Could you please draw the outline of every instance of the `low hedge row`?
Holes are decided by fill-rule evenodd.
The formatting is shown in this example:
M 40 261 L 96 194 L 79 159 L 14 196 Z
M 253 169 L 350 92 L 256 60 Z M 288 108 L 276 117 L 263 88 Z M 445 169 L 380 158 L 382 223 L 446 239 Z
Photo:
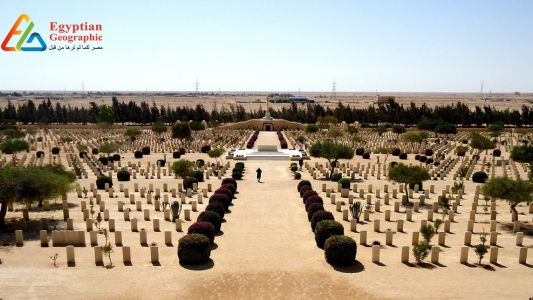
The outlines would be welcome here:
M 351 238 L 344 235 L 344 228 L 342 224 L 334 220 L 334 217 L 332 213 L 324 209 L 323 200 L 316 191 L 313 190 L 312 185 L 308 180 L 302 180 L 297 184 L 297 189 L 304 203 L 308 218 L 311 224 L 311 228 L 315 235 L 315 241 L 317 246 L 324 250 L 326 261 L 333 266 L 343 267 L 351 265 L 355 262 L 357 247 L 356 242 Z
M 247 148 L 249 149 L 253 148 L 256 140 L 257 140 L 259 133 L 259 131 L 257 130 L 255 130 L 248 141 L 247 142 Z
M 209 199 L 209 203 L 203 212 L 198 215 L 196 222 L 189 226 L 187 234 L 179 240 L 178 249 L 178 257 L 181 264 L 188 265 L 196 265 L 205 263 L 209 261 L 212 248 L 216 234 L 220 232 L 222 222 L 224 215 L 228 210 L 235 193 L 237 192 L 237 183 L 235 179 L 231 178 L 226 178 L 222 180 L 221 185 Z M 188 178 L 196 179 L 191 177 Z
M 282 131 L 277 131 L 277 135 L 281 146 L 281 149 L 286 149 L 288 148 L 288 144 L 283 135 L 281 132 Z

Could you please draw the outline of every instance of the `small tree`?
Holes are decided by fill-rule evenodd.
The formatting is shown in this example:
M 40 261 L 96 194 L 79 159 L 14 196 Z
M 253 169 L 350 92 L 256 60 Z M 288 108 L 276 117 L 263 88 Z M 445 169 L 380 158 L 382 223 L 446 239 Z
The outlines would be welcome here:
M 374 129 L 374 133 L 375 131 L 380 137 L 384 135 L 383 134 L 387 132 L 388 130 L 388 128 L 384 125 L 380 125 Z
M 140 136 L 142 133 L 140 129 L 138 128 L 132 127 L 128 127 L 130 128 L 127 128 L 124 134 L 125 136 L 129 137 L 132 142 L 136 140 L 138 136 Z
M 496 122 L 489 124 L 489 126 L 487 127 L 487 131 L 489 131 L 491 136 L 493 137 L 497 137 L 501 135 L 504 130 L 504 126 L 503 122 Z
M 337 163 L 339 159 L 350 159 L 354 157 L 354 152 L 352 148 L 345 146 L 341 144 L 337 144 L 329 141 L 324 141 L 320 142 L 316 142 L 310 146 L 309 151 L 310 155 L 314 157 L 319 157 L 327 159 L 330 165 L 331 171 L 330 175 L 333 174 Z
M 428 172 L 425 168 L 418 166 L 408 166 L 404 164 L 400 163 L 389 168 L 389 173 L 388 175 L 389 179 L 397 182 L 405 184 L 405 190 L 407 201 L 407 203 L 403 203 L 404 205 L 409 203 L 409 196 L 408 189 L 409 185 L 420 184 L 424 181 L 430 179 L 430 176 Z
M 28 142 L 23 140 L 15 139 L 9 139 L 0 144 L 0 151 L 1 151 L 5 154 L 13 154 L 12 159 L 14 163 L 16 160 L 16 153 L 24 151 L 28 151 L 30 148 L 30 146 Z
M 393 125 L 392 130 L 392 132 L 396 134 L 397 137 L 395 138 L 398 139 L 399 137 L 399 135 L 406 132 L 406 128 L 404 126 L 400 125 Z
M 496 147 L 495 143 L 488 138 L 475 132 L 471 134 L 471 139 L 470 146 L 475 149 L 482 151 L 492 149 Z
M 218 164 L 218 158 L 224 154 L 225 152 L 226 151 L 222 148 L 216 148 L 208 151 L 208 155 L 210 158 L 214 158 L 217 162 Z
M 10 128 L 0 131 L 0 135 L 2 135 L 6 137 L 6 139 L 20 139 L 24 138 L 25 134 L 25 133 L 16 128 Z
M 165 126 L 164 122 L 160 121 L 157 121 L 152 124 L 151 129 L 153 132 L 159 135 L 160 135 L 166 132 L 167 131 L 167 127 Z
M 314 133 L 318 132 L 319 129 L 317 125 L 315 124 L 308 124 L 305 129 L 305 132 L 308 133 Z
M 512 148 L 511 154 L 510 158 L 518 162 L 525 163 L 529 164 L 529 172 L 528 176 L 529 180 L 533 180 L 533 146 L 525 145 L 521 145 L 523 146 L 516 146 Z
M 102 253 L 108 258 L 109 262 L 109 264 L 105 266 L 108 270 L 109 269 L 113 267 L 112 259 L 111 261 L 111 255 L 113 252 L 113 247 L 109 240 L 109 236 L 108 231 L 106 228 L 103 228 L 99 230 L 100 233 L 104 235 L 105 241 L 103 246 L 102 247 Z
M 412 251 L 416 261 L 419 264 L 423 262 L 427 257 L 429 253 L 430 248 L 428 243 L 424 241 L 422 241 L 415 245 L 414 244 Z
M 416 132 L 412 131 L 410 132 L 405 133 L 402 135 L 402 139 L 407 142 L 416 143 L 420 144 L 418 145 L 420 146 L 423 141 L 428 138 L 428 133 L 424 131 L 422 131 Z
M 445 122 L 441 122 L 435 126 L 434 130 L 436 134 L 445 134 L 443 135 L 456 134 L 457 132 L 457 126 L 451 123 Z
M 99 146 L 99 151 L 108 155 L 106 156 L 110 156 L 111 153 L 114 152 L 118 151 L 119 147 L 120 146 L 116 143 L 110 142 L 105 142 Z
M 523 180 L 515 180 L 507 178 L 503 178 L 495 178 L 491 180 L 482 187 L 482 192 L 485 197 L 491 197 L 507 201 L 510 205 L 510 208 L 512 212 L 512 222 L 517 221 L 518 219 L 518 213 L 516 209 L 516 206 L 521 203 L 525 203 L 530 204 L 533 200 L 533 184 L 531 181 Z
M 422 226 L 420 228 L 420 232 L 422 235 L 425 241 L 429 245 L 433 236 L 435 235 L 435 228 L 430 224 L 426 224 L 428 225 Z
M 172 131 L 172 138 L 185 139 L 189 139 L 191 136 L 192 132 L 190 127 L 189 124 L 184 122 L 180 122 L 173 125 L 171 129 Z
M 178 176 L 182 178 L 189 176 L 193 170 L 195 165 L 194 162 L 184 159 L 178 159 L 180 160 L 174 162 L 171 167 L 174 173 Z

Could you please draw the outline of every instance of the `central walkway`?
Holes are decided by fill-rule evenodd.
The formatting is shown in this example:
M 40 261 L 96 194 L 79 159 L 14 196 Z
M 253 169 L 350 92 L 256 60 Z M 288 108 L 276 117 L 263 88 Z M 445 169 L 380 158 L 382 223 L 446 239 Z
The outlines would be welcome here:
M 278 140 L 277 133 L 274 131 L 260 131 L 260 132 L 254 146 L 254 149 L 258 149 L 259 144 L 260 145 L 276 145 L 279 150 L 280 146 L 279 139 Z

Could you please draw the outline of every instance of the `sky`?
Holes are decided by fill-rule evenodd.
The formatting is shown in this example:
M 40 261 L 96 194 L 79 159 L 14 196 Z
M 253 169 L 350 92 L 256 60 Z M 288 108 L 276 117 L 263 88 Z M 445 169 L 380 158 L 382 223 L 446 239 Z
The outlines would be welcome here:
M 69 24 L 85 22 L 102 25 L 103 42 L 87 44 L 103 48 L 92 51 L 58 51 L 48 49 L 42 52 L 0 51 L 0 90 L 82 90 L 82 83 L 86 91 L 192 91 L 197 80 L 201 91 L 330 91 L 334 80 L 339 92 L 479 92 L 483 80 L 485 92 L 533 92 L 533 0 L 500 0 L 414 0 L 322 1 L 318 0 L 220 1 L 46 1 L 29 0 L 25 1 L 1 1 L 0 6 L 0 40 L 4 39 L 20 14 L 27 13 L 35 25 L 33 30 L 41 35 L 48 47 L 67 43 L 50 42 L 50 22 Z

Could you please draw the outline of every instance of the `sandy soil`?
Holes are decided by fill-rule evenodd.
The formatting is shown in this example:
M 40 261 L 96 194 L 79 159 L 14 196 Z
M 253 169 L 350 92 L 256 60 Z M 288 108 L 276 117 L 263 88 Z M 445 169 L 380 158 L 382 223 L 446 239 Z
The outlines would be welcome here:
M 163 221 L 162 213 L 151 210 L 152 217 L 161 219 L 161 231 L 172 230 L 174 246 L 170 247 L 159 246 L 161 266 L 153 266 L 149 260 L 149 249 L 139 245 L 139 234 L 129 230 L 129 226 L 105 192 L 103 197 L 111 211 L 111 218 L 117 219 L 117 230 L 123 230 L 124 244 L 132 247 L 132 266 L 123 266 L 120 248 L 116 247 L 113 256 L 115 267 L 110 270 L 95 266 L 92 247 L 76 248 L 76 267 L 67 267 L 65 248 L 41 248 L 37 240 L 26 240 L 23 247 L 0 247 L 0 299 L 49 299 L 53 298 L 88 299 L 102 298 L 111 299 L 377 299 L 395 298 L 400 299 L 526 299 L 533 296 L 533 268 L 530 249 L 527 266 L 518 264 L 518 249 L 514 244 L 514 235 L 499 228 L 498 244 L 500 248 L 499 264 L 484 268 L 474 265 L 475 254 L 470 248 L 470 265 L 459 264 L 459 255 L 475 185 L 469 182 L 466 187 L 466 196 L 440 255 L 440 264 L 423 267 L 401 264 L 400 259 L 401 246 L 410 245 L 411 232 L 417 230 L 420 220 L 425 219 L 425 210 L 414 214 L 414 222 L 405 222 L 405 233 L 395 233 L 394 246 L 382 246 L 380 265 L 371 262 L 371 247 L 358 245 L 357 264 L 349 268 L 335 269 L 325 262 L 323 251 L 316 246 L 302 201 L 296 189 L 297 181 L 292 178 L 288 161 L 246 161 L 246 173 L 238 188 L 239 192 L 222 228 L 223 235 L 216 237 L 217 248 L 211 252 L 212 263 L 195 268 L 181 266 L 176 255 L 178 238 L 184 235 L 173 230 L 173 224 Z M 359 225 L 358 230 L 368 230 L 368 241 L 379 240 L 385 245 L 384 229 L 397 227 L 395 222 L 384 222 L 384 210 L 392 207 L 383 206 L 381 212 L 372 214 L 372 218 L 382 218 L 382 233 L 373 232 L 371 223 Z M 178 181 L 168 176 L 160 180 L 137 179 L 141 187 L 153 182 L 156 188 L 169 182 L 169 188 L 176 187 Z M 85 227 L 79 207 L 73 207 L 70 216 L 75 219 L 75 228 L 82 231 Z M 505 222 L 510 219 L 506 203 L 498 202 L 498 222 Z M 267 144 L 278 143 L 275 134 L 262 132 L 257 143 Z M 163 245 L 163 232 L 149 231 L 148 241 Z M 139 228 L 151 228 L 151 222 L 142 220 L 142 213 L 133 209 L 132 215 L 139 218 Z M 336 220 L 342 220 L 342 213 L 336 211 L 322 192 L 326 209 L 334 213 Z M 350 222 L 341 221 L 345 228 L 345 233 L 359 242 L 359 233 L 350 231 Z M 375 189 L 387 181 L 370 178 L 358 186 L 373 184 Z M 255 170 L 259 166 L 263 171 L 262 184 L 255 181 Z M 58 268 L 53 267 L 48 257 L 59 252 Z M 434 182 L 438 192 L 452 179 Z M 323 182 L 333 187 L 333 183 L 316 180 L 312 183 L 318 192 Z M 78 205 L 81 200 L 74 194 L 69 194 L 69 202 Z M 31 212 L 29 218 L 34 219 L 51 214 Z M 488 227 L 488 223 L 476 223 L 475 232 Z M 94 181 L 94 176 L 80 181 L 83 187 Z M 207 158 L 201 154 L 187 154 L 188 159 Z M 392 220 L 405 218 L 403 213 L 392 213 Z M 208 181 L 216 188 L 220 181 L 213 177 Z M 531 248 L 533 240 L 527 236 L 523 243 Z M 148 159 L 154 160 L 162 154 L 152 154 Z M 480 214 L 478 218 L 481 222 L 489 216 Z M 2 238 L 14 240 L 13 236 L 3 234 Z M 184 225 L 184 231 L 193 222 L 188 220 Z M 133 180 L 124 185 L 132 190 Z M 309 173 L 303 172 L 303 179 L 310 179 Z M 52 214 L 59 219 L 62 214 L 58 211 Z M 521 220 L 528 220 L 530 216 L 520 215 Z M 476 234 L 472 239 L 474 244 L 479 240 Z M 357 157 L 352 162 L 366 162 Z M 124 160 L 133 160 L 130 153 Z M 192 214 L 192 219 L 196 220 L 197 212 Z M 435 200 L 437 195 L 432 194 L 430 199 Z M 135 208 L 127 201 L 125 206 Z M 206 187 L 207 182 L 201 184 L 200 188 Z M 148 206 L 143 198 L 143 208 Z M 526 207 L 519 207 L 522 213 Z M 397 187 L 388 182 L 391 188 Z

